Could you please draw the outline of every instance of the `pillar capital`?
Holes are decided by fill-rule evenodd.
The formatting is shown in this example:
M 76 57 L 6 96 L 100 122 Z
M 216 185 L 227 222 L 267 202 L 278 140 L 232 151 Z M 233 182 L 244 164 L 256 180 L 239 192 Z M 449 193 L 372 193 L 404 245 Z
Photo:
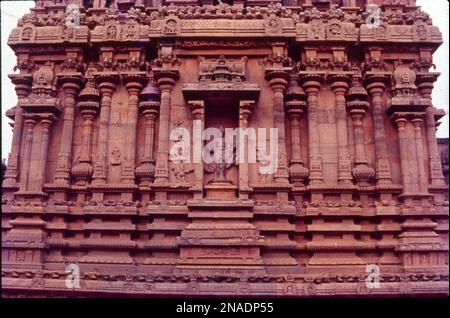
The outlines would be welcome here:
M 405 117 L 398 117 L 393 119 L 395 124 L 396 124 L 399 129 L 403 129 L 406 125 L 408 121 Z
M 331 85 L 330 86 L 334 93 L 337 94 L 342 94 L 342 95 L 346 93 L 349 86 L 348 82 L 350 81 L 350 77 L 354 74 L 351 72 L 332 72 L 327 74 L 326 79 Z
M 332 90 L 335 95 L 345 95 L 348 89 L 348 83 L 341 81 L 334 81 L 336 82 L 332 82 L 330 86 Z
M 431 95 L 434 88 L 434 82 L 437 81 L 437 80 L 440 75 L 440 73 L 434 72 L 419 72 L 415 75 L 417 75 L 416 80 L 416 84 L 419 92 L 421 96 L 427 99 L 431 99 Z
M 382 94 L 385 88 L 391 77 L 391 73 L 385 72 L 366 72 L 363 77 L 363 83 L 370 95 L 377 94 Z
M 299 72 L 299 79 L 300 83 L 303 87 L 304 88 L 307 95 L 314 94 L 318 94 L 325 77 L 325 72 Z
M 113 93 L 116 87 L 116 84 L 112 82 L 102 82 L 99 84 L 99 88 L 102 95 L 111 96 Z
M 303 114 L 306 107 L 306 102 L 304 101 L 289 101 L 285 103 L 285 109 L 287 114 L 290 119 L 300 119 Z
M 250 113 L 252 112 L 255 106 L 256 102 L 257 101 L 251 100 L 240 100 L 239 105 L 240 110 L 246 110 L 250 111 Z
M 74 73 L 60 73 L 56 75 L 57 79 L 57 83 L 64 89 L 62 90 L 76 90 L 75 94 L 79 91 L 81 86 L 82 86 L 84 80 L 82 74 L 77 72 L 72 72 Z
M 265 77 L 271 87 L 275 92 L 279 91 L 284 92 L 289 82 L 290 76 L 290 72 L 289 72 L 291 68 L 268 68 L 265 72 Z
M 48 119 L 42 119 L 40 122 L 41 125 L 46 129 L 50 128 L 53 122 L 54 121 L 52 121 Z
M 44 126 L 44 128 L 49 128 L 57 119 L 57 117 L 55 115 L 51 114 L 40 114 L 39 116 L 39 120 L 40 124 Z
M 28 128 L 26 129 L 32 129 L 36 126 L 37 122 L 37 120 L 33 118 L 26 118 L 24 122 L 26 127 Z
M 116 72 L 98 72 L 94 73 L 94 78 L 99 87 L 100 90 L 102 94 L 112 94 L 120 80 L 119 74 Z
M 174 69 L 170 70 L 164 70 L 160 69 L 162 70 L 156 70 L 154 71 L 154 75 L 156 82 L 157 85 L 162 92 L 167 91 L 171 91 L 179 78 L 179 71 Z
M 421 126 L 423 123 L 424 122 L 422 118 L 413 118 L 411 121 L 411 122 L 414 126 L 415 127 L 421 127 Z
M 200 109 L 204 109 L 204 101 L 202 100 L 190 100 L 187 102 L 192 112 L 193 111 Z
M 19 99 L 27 97 L 31 91 L 32 79 L 32 75 L 30 74 L 24 74 L 26 75 L 18 74 L 9 74 L 8 76 L 11 80 L 11 81 L 15 86 L 15 90 L 17 95 Z
M 422 84 L 432 84 L 437 81 L 437 80 L 441 74 L 440 72 L 417 72 L 416 75 L 416 83 L 417 85 Z
M 349 113 L 352 119 L 355 120 L 362 120 L 364 118 L 366 111 L 363 109 L 352 109 Z
M 204 118 L 204 101 L 202 100 L 190 100 L 187 102 L 189 106 L 193 116 L 194 120 L 203 120 Z
M 127 90 L 130 95 L 138 95 L 142 90 L 147 83 L 148 81 L 148 77 L 147 77 L 145 72 L 132 72 L 128 73 L 122 74 L 122 80 Z
M 143 110 L 143 112 L 144 118 L 148 121 L 155 121 L 158 116 L 159 112 L 158 108 L 156 107 L 154 108 L 150 108 Z
M 129 94 L 132 95 L 136 96 L 139 95 L 140 91 L 143 89 L 143 85 L 141 83 L 137 82 L 129 82 L 125 84 L 125 86 Z
M 244 108 L 240 108 L 239 113 L 240 120 L 247 121 L 251 114 L 251 110 L 249 109 Z

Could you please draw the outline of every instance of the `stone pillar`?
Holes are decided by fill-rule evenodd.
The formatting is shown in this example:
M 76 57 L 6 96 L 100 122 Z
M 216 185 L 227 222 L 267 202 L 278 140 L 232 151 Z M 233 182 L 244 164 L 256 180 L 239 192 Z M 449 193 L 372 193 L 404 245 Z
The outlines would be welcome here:
M 422 135 L 422 130 L 423 120 L 419 118 L 415 118 L 411 121 L 414 126 L 414 134 L 416 153 L 416 159 L 418 172 L 419 182 L 419 192 L 422 194 L 428 194 L 428 182 L 427 175 L 425 170 L 424 161 L 424 153 Z
M 368 161 L 366 156 L 364 142 L 363 119 L 365 115 L 365 110 L 352 110 L 350 114 L 354 124 L 355 146 L 355 152 L 356 156 L 355 161 L 355 166 L 352 170 L 352 173 L 358 185 L 363 186 L 368 186 L 375 175 L 375 172 L 372 168 L 368 166 Z
M 363 119 L 369 107 L 367 91 L 361 86 L 361 79 L 360 72 L 358 69 L 356 74 L 353 75 L 351 87 L 348 94 L 347 100 L 347 108 L 353 121 L 354 126 L 355 146 L 355 166 L 352 170 L 352 174 L 356 182 L 360 186 L 369 186 L 371 181 L 375 176 L 375 170 L 368 166 L 368 161 L 365 150 L 364 139 Z
M 377 159 L 376 164 L 376 180 L 377 184 L 392 184 L 392 179 L 391 170 L 388 156 L 384 123 L 384 103 L 383 96 L 385 88 L 385 82 L 388 78 L 388 75 L 380 74 L 370 74 L 366 76 L 366 87 L 371 98 L 371 102 L 372 106 L 375 144 L 375 150 Z
M 351 113 L 351 117 L 354 123 L 355 144 L 356 162 L 360 163 L 368 161 L 366 159 L 364 145 L 364 141 L 363 128 L 362 121 L 364 117 L 364 113 L 363 111 L 357 112 L 356 111 Z
M 17 187 L 17 178 L 19 174 L 19 162 L 23 131 L 23 110 L 20 104 L 20 100 L 28 96 L 31 90 L 31 86 L 32 80 L 30 75 L 23 75 L 11 74 L 9 77 L 15 86 L 16 93 L 18 97 L 18 104 L 14 111 L 14 122 L 12 139 L 11 150 L 9 154 L 8 161 L 3 183 L 3 187 L 13 186 Z
M 288 178 L 286 148 L 285 125 L 284 98 L 284 92 L 287 86 L 290 75 L 288 72 L 284 71 L 271 70 L 266 73 L 266 77 L 273 91 L 273 118 L 274 126 L 278 132 L 278 167 L 277 171 L 274 175 L 274 182 L 282 184 L 288 184 L 289 182 Z
M 306 109 L 306 95 L 302 87 L 298 83 L 298 75 L 294 73 L 291 76 L 291 82 L 286 93 L 286 97 L 285 110 L 287 115 L 290 120 L 292 149 L 289 171 L 290 180 L 294 185 L 296 187 L 301 187 L 305 186 L 309 174 L 309 170 L 304 165 L 301 154 L 300 125 L 300 121 L 304 112 Z M 297 199 L 301 200 L 301 196 L 294 195 Z
M 193 131 L 192 137 L 193 135 L 192 142 L 194 142 L 194 139 L 200 137 L 200 141 L 201 147 L 199 154 L 193 153 L 193 158 L 200 157 L 196 159 L 200 159 L 200 162 L 194 162 L 194 169 L 193 173 L 194 177 L 194 184 L 191 189 L 194 193 L 194 199 L 203 199 L 203 171 L 204 173 L 202 153 L 203 145 L 202 134 L 204 130 L 205 121 L 205 117 L 204 100 L 192 100 L 187 102 L 188 103 L 192 112 L 193 120 L 199 121 L 201 122 L 200 129 L 200 136 L 196 136 Z M 196 149 L 193 150 L 195 153 Z
M 20 192 L 26 192 L 28 189 L 28 179 L 30 167 L 31 154 L 33 142 L 33 131 L 37 123 L 36 119 L 31 118 L 27 118 L 24 123 L 25 123 L 26 132 L 25 133 L 25 141 L 24 146 L 22 149 L 22 157 L 20 183 L 20 189 L 19 187 Z
M 52 124 L 54 119 L 50 117 L 41 119 L 40 123 L 42 128 L 41 141 L 41 151 L 39 160 L 40 162 L 40 168 L 38 180 L 36 187 L 38 192 L 42 192 L 42 186 L 44 185 L 45 181 L 46 166 L 48 150 L 50 128 Z
M 140 184 L 148 187 L 153 180 L 155 168 L 154 167 L 154 144 L 155 126 L 156 120 L 158 116 L 158 111 L 159 103 L 156 103 L 154 108 L 145 109 L 143 113 L 145 120 L 145 130 L 144 153 L 143 158 L 140 164 L 136 169 L 136 174 L 139 179 L 141 183 Z
M 319 113 L 318 96 L 323 80 L 323 74 L 306 73 L 304 74 L 300 74 L 300 79 L 307 95 L 308 126 L 309 162 L 309 181 L 310 185 L 323 183 L 322 166 L 319 144 Z
M 87 185 L 91 177 L 93 168 L 91 163 L 92 145 L 93 123 L 95 116 L 95 112 L 86 110 L 81 112 L 81 115 L 83 120 L 82 143 L 80 156 L 79 161 L 72 169 L 72 175 L 74 176 L 76 185 Z
M 154 144 L 155 126 L 159 111 L 160 104 L 159 100 L 160 100 L 159 92 L 152 82 L 149 82 L 145 89 L 141 92 L 140 97 L 139 109 L 142 111 L 145 119 L 145 129 L 144 152 L 143 157 L 135 171 L 136 175 L 140 182 L 140 186 L 149 187 L 154 180 L 155 169 Z M 144 198 L 147 198 L 146 193 Z
M 163 71 L 155 75 L 157 76 L 157 84 L 161 94 L 161 98 L 159 124 L 159 135 L 155 177 L 155 184 L 160 185 L 168 184 L 169 180 L 169 147 L 170 125 L 170 115 L 171 93 L 178 77 L 178 73 L 168 72 Z
M 154 143 L 154 139 L 155 127 L 156 119 L 158 115 L 158 110 L 154 109 L 150 109 L 143 112 L 146 123 L 145 128 L 146 137 L 145 139 L 144 156 L 144 160 L 148 160 L 150 162 L 154 162 L 154 151 L 153 147 Z
M 442 168 L 440 154 L 438 148 L 436 134 L 435 109 L 432 104 L 431 97 L 432 91 L 434 87 L 433 83 L 436 81 L 440 73 L 432 73 L 429 72 L 425 73 L 417 73 L 417 84 L 418 90 L 421 96 L 429 101 L 429 105 L 426 109 L 426 134 L 428 147 L 429 163 L 429 168 L 430 182 L 432 186 L 445 187 L 444 177 L 442 172 Z
M 338 154 L 338 183 L 343 184 L 348 184 L 352 182 L 350 159 L 348 149 L 348 140 L 346 102 L 345 95 L 348 88 L 348 75 L 336 73 L 337 74 L 330 74 L 328 78 L 331 84 L 331 88 L 335 96 L 336 127 Z
M 408 149 L 411 145 L 410 141 L 407 135 L 406 129 L 407 119 L 402 117 L 395 119 L 395 123 L 398 129 L 399 145 L 400 149 L 401 171 L 403 187 L 403 195 L 408 195 L 414 192 L 414 186 L 412 183 L 410 167 L 410 163 L 407 155 Z
M 128 107 L 128 116 L 127 120 L 128 132 L 125 155 L 125 163 L 123 167 L 121 178 L 122 182 L 128 184 L 134 184 L 135 163 L 136 151 L 136 142 L 137 126 L 138 114 L 139 94 L 145 83 L 145 75 L 133 74 L 124 76 L 125 86 L 129 94 Z
M 108 164 L 107 162 L 108 154 L 109 130 L 110 115 L 112 96 L 115 90 L 116 86 L 111 77 L 99 75 L 97 78 L 101 95 L 100 110 L 100 114 L 97 147 L 97 152 L 94 166 L 93 181 L 94 184 L 106 184 Z
M 70 168 L 72 153 L 72 145 L 74 122 L 74 115 L 75 99 L 80 88 L 81 80 L 81 75 L 74 75 L 70 76 L 64 74 L 59 76 L 58 80 L 62 83 L 62 88 L 64 93 L 63 106 L 63 126 L 61 136 L 61 141 L 59 153 L 57 159 L 56 171 L 54 177 L 54 182 L 68 185 L 70 182 Z
M 83 186 L 88 184 L 91 178 L 93 170 L 92 163 L 92 152 L 93 124 L 95 116 L 99 113 L 99 102 L 98 104 L 99 95 L 98 90 L 96 89 L 92 78 L 90 78 L 87 83 L 84 89 L 80 92 L 78 106 L 83 120 L 82 137 L 82 143 L 80 151 L 80 156 L 78 161 L 72 169 L 72 176 L 74 177 L 76 185 Z
M 292 157 L 290 163 L 289 172 L 291 180 L 294 184 L 294 186 L 305 186 L 309 173 L 308 169 L 304 166 L 304 162 L 301 158 L 301 151 L 300 128 L 300 120 L 304 112 L 305 102 L 301 101 L 290 101 L 286 103 L 286 111 L 291 123 Z
M 244 162 L 239 162 L 239 198 L 245 200 L 249 199 L 249 194 L 251 190 L 249 186 L 248 165 L 248 161 L 249 145 L 248 141 L 249 135 L 247 135 L 248 139 L 243 136 L 244 140 L 243 148 L 244 154 L 243 158 Z M 254 107 L 255 102 L 251 100 L 241 100 L 239 106 L 239 127 L 244 133 L 248 127 L 248 119 L 251 114 Z M 238 156 L 242 157 L 241 155 Z

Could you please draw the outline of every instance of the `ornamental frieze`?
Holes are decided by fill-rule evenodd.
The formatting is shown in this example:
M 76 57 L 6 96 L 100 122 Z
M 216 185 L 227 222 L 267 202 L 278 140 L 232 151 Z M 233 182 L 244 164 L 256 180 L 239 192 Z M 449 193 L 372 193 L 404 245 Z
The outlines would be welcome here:
M 124 42 L 130 41 L 137 42 L 144 42 L 148 41 L 149 30 L 148 26 L 139 24 L 135 22 L 128 22 L 123 24 L 119 24 L 114 22 L 109 22 L 104 25 L 95 27 L 91 32 L 91 42 L 95 43 L 98 42 L 106 42 L 110 41 L 119 42 L 119 41 Z
M 438 28 L 432 25 L 428 16 L 418 9 L 401 14 L 382 12 L 379 25 L 366 25 L 363 13 L 355 16 L 353 12 L 334 7 L 327 11 L 319 11 L 315 7 L 304 9 L 284 7 L 279 4 L 270 7 L 236 7 L 225 4 L 210 7 L 198 6 L 170 6 L 151 9 L 132 8 L 125 13 L 114 9 L 107 9 L 104 15 L 95 15 L 89 10 L 81 14 L 79 27 L 65 27 L 65 16 L 49 19 L 47 14 L 33 12 L 19 21 L 18 28 L 14 29 L 9 38 L 9 44 L 30 43 L 87 42 L 90 32 L 91 42 L 118 41 L 148 41 L 148 38 L 169 36 L 186 37 L 200 37 L 208 34 L 216 37 L 233 35 L 242 37 L 271 35 L 279 37 L 295 37 L 298 42 L 332 40 L 336 41 L 367 42 L 404 42 L 411 41 L 429 43 L 438 43 L 442 41 Z
M 89 31 L 88 26 L 68 27 L 63 25 L 59 26 L 47 26 L 37 27 L 34 25 L 29 23 L 15 29 L 11 33 L 8 39 L 8 45 L 27 44 L 52 44 L 69 42 L 74 43 L 88 43 Z
M 442 43 L 442 35 L 437 27 L 423 23 L 412 25 L 391 25 L 383 23 L 378 26 L 372 26 L 363 24 L 360 28 L 360 42 L 401 42 L 406 43 L 415 42 L 438 43 Z

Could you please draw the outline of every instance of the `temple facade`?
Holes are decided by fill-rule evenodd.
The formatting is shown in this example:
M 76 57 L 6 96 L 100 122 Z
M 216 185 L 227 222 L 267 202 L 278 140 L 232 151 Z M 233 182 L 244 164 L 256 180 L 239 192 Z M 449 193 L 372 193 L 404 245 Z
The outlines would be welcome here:
M 171 295 L 356 296 L 448 295 L 448 233 L 449 229 L 448 182 L 444 175 L 435 131 L 445 112 L 432 104 L 433 85 L 440 75 L 433 65 L 432 53 L 442 44 L 441 32 L 413 0 L 341 0 L 38 0 L 31 12 L 21 18 L 7 41 L 18 57 L 14 73 L 9 75 L 19 100 L 6 114 L 12 121 L 13 138 L 2 188 L 2 295 L 7 296 Z M 191 132 L 189 143 L 203 146 L 209 142 L 194 133 L 208 128 L 277 131 L 275 140 L 267 133 L 263 143 L 276 145 L 276 172 L 262 173 L 267 161 L 263 147 L 258 146 L 256 160 L 208 162 L 189 160 L 196 155 L 196 147 L 182 160 L 173 160 L 173 146 L 183 138 L 173 132 Z M 250 150 L 250 137 L 243 136 L 244 144 Z M 227 144 L 212 151 L 224 153 Z

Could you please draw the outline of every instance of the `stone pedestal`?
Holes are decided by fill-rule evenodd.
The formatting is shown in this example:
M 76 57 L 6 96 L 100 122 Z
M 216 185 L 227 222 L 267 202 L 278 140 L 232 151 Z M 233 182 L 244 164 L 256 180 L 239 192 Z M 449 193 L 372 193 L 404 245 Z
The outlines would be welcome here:
M 264 243 L 263 237 L 259 233 L 258 229 L 251 223 L 253 216 L 252 210 L 253 202 L 227 198 L 227 191 L 231 197 L 231 191 L 235 192 L 237 187 L 224 184 L 212 184 L 205 187 L 207 194 L 205 200 L 192 200 L 188 202 L 190 211 L 188 216 L 193 222 L 185 227 L 176 242 L 180 248 L 180 257 L 177 263 L 177 272 L 211 274 L 230 273 L 244 275 L 256 275 L 265 273 L 262 259 L 260 253 L 260 248 Z
M 206 199 L 215 200 L 231 200 L 236 199 L 236 192 L 238 188 L 238 187 L 230 183 L 224 182 L 214 182 L 212 183 L 204 186 L 204 188 L 206 192 Z

